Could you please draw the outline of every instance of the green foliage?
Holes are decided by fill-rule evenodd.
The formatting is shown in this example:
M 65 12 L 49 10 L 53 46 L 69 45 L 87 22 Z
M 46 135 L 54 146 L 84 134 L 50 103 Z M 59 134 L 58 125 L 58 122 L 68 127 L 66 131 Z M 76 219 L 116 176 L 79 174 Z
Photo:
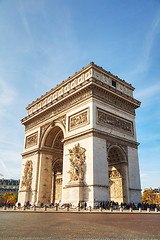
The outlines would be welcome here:
M 17 202 L 18 200 L 18 193 L 15 193 L 13 197 L 14 202 Z

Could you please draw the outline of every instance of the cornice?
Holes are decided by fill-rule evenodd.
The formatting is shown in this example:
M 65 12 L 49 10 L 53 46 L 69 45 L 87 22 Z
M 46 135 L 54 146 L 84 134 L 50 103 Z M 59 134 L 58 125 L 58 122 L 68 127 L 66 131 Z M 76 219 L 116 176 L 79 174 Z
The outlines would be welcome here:
M 56 100 L 55 100 L 51 103 L 36 111 L 30 115 L 27 116 L 21 120 L 21 123 L 24 124 L 33 119 L 41 115 L 47 111 L 58 107 L 58 105 L 64 104 L 69 99 L 74 96 L 75 98 L 77 93 L 78 94 L 82 92 L 83 90 L 87 90 L 88 88 L 93 86 L 98 88 L 100 90 L 107 92 L 113 96 L 127 104 L 130 104 L 134 110 L 140 106 L 140 102 L 133 98 L 125 94 L 120 92 L 119 90 L 113 89 L 109 86 L 106 84 L 99 81 L 94 78 L 91 78 L 81 84 L 81 86 L 79 86 L 75 87 L 74 91 L 72 90 L 66 94 L 62 97 L 60 97 Z M 92 94 L 93 96 L 94 98 L 94 94 Z M 103 91 L 102 94 L 103 96 Z
M 56 149 L 56 150 L 50 148 L 46 148 L 42 147 L 44 148 L 36 148 L 32 150 L 26 151 L 21 154 L 22 157 L 24 158 L 30 155 L 30 156 L 36 154 L 40 154 L 42 152 L 43 153 L 47 153 L 53 155 L 53 154 L 57 154 L 62 153 L 62 150 L 60 150 Z
M 113 88 L 106 84 L 96 80 L 96 79 L 93 78 L 94 86 L 95 84 L 98 88 L 99 86 L 100 85 L 102 89 L 106 90 L 110 93 L 113 94 L 118 97 L 128 102 L 133 105 L 135 105 L 135 109 L 136 108 L 140 107 L 141 103 L 141 102 L 132 97 L 131 97 L 128 95 L 119 91 L 119 90 Z
M 55 87 L 51 89 L 51 90 L 47 92 L 39 98 L 38 98 L 26 107 L 27 110 L 31 107 L 36 103 L 37 103 L 41 100 L 42 100 L 48 96 L 52 93 L 58 90 L 65 85 L 70 82 L 74 79 L 78 77 L 83 73 L 92 68 L 99 71 L 100 72 L 107 75 L 107 76 L 112 78 L 113 79 L 121 83 L 122 84 L 126 85 L 128 87 L 132 90 L 136 89 L 133 86 L 117 76 L 116 76 L 109 71 L 107 71 L 101 67 L 97 65 L 93 62 L 91 62 L 85 67 L 84 67 L 80 70 L 71 76 L 70 76 L 65 80 L 63 81 Z
M 70 96 L 81 90 L 86 86 L 87 86 L 89 82 L 96 84 L 106 89 L 112 93 L 122 98 L 135 104 L 136 108 L 140 106 L 140 102 L 133 98 L 132 93 L 134 89 L 131 84 L 129 84 L 123 80 L 114 75 L 93 63 L 92 61 L 90 64 L 83 68 L 78 72 L 77 72 L 72 76 L 67 79 L 33 102 L 26 108 L 28 112 L 27 117 L 26 117 L 21 120 L 22 124 L 24 124 L 27 120 L 32 118 L 36 115 L 38 115 L 43 112 L 55 105 L 63 101 Z M 118 85 L 115 87 L 112 86 L 112 80 L 116 81 Z
M 122 142 L 126 144 L 127 145 L 137 148 L 139 144 L 139 143 L 133 140 L 130 140 L 122 137 L 116 136 L 110 133 L 105 132 L 100 130 L 98 130 L 94 128 L 90 128 L 90 129 L 83 132 L 81 132 L 77 134 L 73 135 L 69 137 L 64 138 L 63 142 L 65 143 L 63 144 L 70 144 L 72 141 L 77 139 L 78 141 L 84 138 L 85 137 L 86 139 L 86 135 L 89 137 L 93 136 L 101 138 L 112 141 L 113 142 L 117 141 L 116 142 L 118 143 L 119 141 L 122 145 Z

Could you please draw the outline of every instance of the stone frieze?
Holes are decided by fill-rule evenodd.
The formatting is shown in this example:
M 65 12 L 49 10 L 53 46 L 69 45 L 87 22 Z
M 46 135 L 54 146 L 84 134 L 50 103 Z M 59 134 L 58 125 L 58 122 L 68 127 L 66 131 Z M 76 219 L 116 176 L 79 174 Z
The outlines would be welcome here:
M 72 98 L 67 99 L 67 100 L 60 105 L 55 106 L 54 109 L 55 110 L 51 110 L 38 117 L 32 121 L 28 124 L 27 124 L 25 129 L 28 130 L 33 127 L 36 126 L 42 122 L 46 120 L 59 114 L 65 110 L 69 109 L 70 108 L 80 102 L 85 100 L 92 95 L 92 93 L 89 88 L 89 90 L 87 91 L 82 91 L 81 94 L 78 94 Z
M 25 148 L 27 148 L 37 145 L 38 139 L 38 132 L 36 132 L 26 137 L 25 146 Z
M 69 122 L 68 120 L 69 125 L 69 129 L 70 131 L 72 130 L 88 124 L 89 124 L 89 108 L 85 109 L 69 117 Z
M 97 109 L 97 124 L 99 124 L 103 126 L 110 127 L 112 126 L 113 127 L 120 130 L 126 132 L 124 133 L 133 134 L 133 123 L 130 121 L 120 117 L 116 115 L 100 109 L 98 107 Z

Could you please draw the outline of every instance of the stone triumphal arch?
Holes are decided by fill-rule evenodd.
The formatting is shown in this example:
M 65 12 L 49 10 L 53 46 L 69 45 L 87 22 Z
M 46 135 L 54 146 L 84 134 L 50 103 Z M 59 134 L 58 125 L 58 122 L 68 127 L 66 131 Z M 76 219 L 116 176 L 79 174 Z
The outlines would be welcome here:
M 141 191 L 139 171 L 138 152 L 138 144 L 136 139 L 135 116 L 135 109 L 140 106 L 140 102 L 133 97 L 134 88 L 130 84 L 91 62 L 91 63 L 33 102 L 27 106 L 27 116 L 20 121 L 25 127 L 25 141 L 24 150 L 22 154 L 22 165 L 21 178 L 18 201 L 23 204 L 30 200 L 30 204 L 70 203 L 76 205 L 80 202 L 84 201 L 93 207 L 96 202 L 109 200 L 117 202 L 128 202 L 133 201 L 136 203 L 141 201 Z

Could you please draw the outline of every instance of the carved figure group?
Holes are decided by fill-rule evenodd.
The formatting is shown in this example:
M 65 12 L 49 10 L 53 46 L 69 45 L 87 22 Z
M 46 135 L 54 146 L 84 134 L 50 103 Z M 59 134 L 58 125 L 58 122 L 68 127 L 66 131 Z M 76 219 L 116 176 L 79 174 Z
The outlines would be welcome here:
M 84 176 L 86 171 L 85 158 L 85 152 L 86 150 L 84 148 L 80 147 L 79 143 L 75 145 L 76 146 L 72 148 L 74 149 L 69 149 L 70 161 L 70 171 L 67 173 L 70 173 L 70 182 L 73 181 L 78 181 L 78 179 L 81 183 L 84 179 Z
M 22 178 L 22 186 L 26 186 L 26 188 L 30 188 L 31 187 L 32 179 L 32 172 L 33 168 L 32 165 L 32 161 L 30 160 L 26 162 L 24 170 L 24 176 Z

